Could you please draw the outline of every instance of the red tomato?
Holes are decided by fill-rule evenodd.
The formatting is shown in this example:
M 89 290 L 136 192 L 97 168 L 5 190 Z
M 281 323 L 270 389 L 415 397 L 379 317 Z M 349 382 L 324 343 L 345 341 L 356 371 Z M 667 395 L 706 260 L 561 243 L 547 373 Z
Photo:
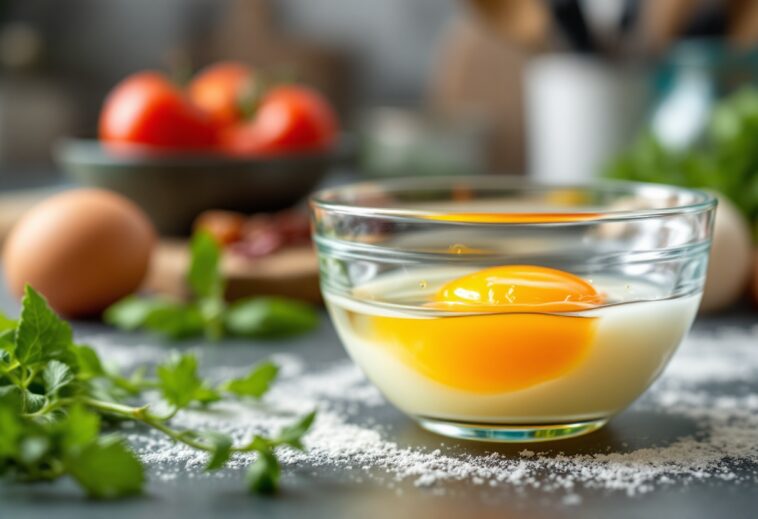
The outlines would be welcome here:
M 148 71 L 129 76 L 116 86 L 107 97 L 100 115 L 99 128 L 100 139 L 109 144 L 137 144 L 166 149 L 187 150 L 209 149 L 216 144 L 216 130 L 210 118 L 191 104 L 189 100 L 162 74 Z
M 277 86 L 267 92 L 252 120 L 228 130 L 222 135 L 222 145 L 227 152 L 237 155 L 265 155 L 324 150 L 333 145 L 337 137 L 338 127 L 337 119 L 330 105 L 322 95 L 310 88 L 296 85 Z
M 207 67 L 194 77 L 188 88 L 188 94 L 193 103 L 210 115 L 218 127 L 225 127 L 241 122 L 244 118 L 242 107 L 245 96 L 252 95 L 255 77 L 252 69 L 244 64 L 236 62 L 222 62 Z

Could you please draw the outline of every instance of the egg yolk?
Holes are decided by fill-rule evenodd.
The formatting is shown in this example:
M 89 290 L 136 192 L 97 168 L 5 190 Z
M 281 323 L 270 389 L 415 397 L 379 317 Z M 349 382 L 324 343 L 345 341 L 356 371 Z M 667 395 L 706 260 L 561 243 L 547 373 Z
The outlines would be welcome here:
M 538 266 L 502 266 L 482 270 L 449 282 L 438 291 L 430 305 L 449 312 L 462 313 L 427 319 L 381 316 L 372 317 L 370 334 L 375 341 L 389 348 L 408 365 L 432 380 L 461 390 L 489 394 L 521 390 L 559 377 L 579 366 L 589 353 L 595 335 L 596 318 L 559 313 L 585 310 L 601 304 L 603 299 L 590 283 L 570 273 Z
M 592 213 L 588 212 L 580 213 L 542 213 L 455 213 L 426 216 L 430 219 L 444 221 L 472 223 L 537 223 L 574 222 L 594 219 L 602 215 L 599 213 Z

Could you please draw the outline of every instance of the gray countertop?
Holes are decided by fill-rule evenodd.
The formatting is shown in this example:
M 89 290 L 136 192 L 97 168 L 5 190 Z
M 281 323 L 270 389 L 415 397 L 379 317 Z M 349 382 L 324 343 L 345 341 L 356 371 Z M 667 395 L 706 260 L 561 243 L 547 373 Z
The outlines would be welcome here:
M 395 481 L 391 476 L 356 478 L 359 467 L 311 466 L 307 462 L 285 467 L 282 493 L 270 498 L 249 495 L 244 491 L 243 470 L 226 469 L 222 476 L 198 477 L 190 470 L 177 469 L 177 478 L 152 478 L 144 496 L 117 502 L 94 502 L 86 499 L 70 481 L 29 485 L 6 483 L 0 484 L 0 518 L 16 519 L 45 518 L 148 518 L 265 517 L 272 518 L 311 517 L 569 517 L 648 517 L 689 518 L 725 515 L 732 517 L 754 517 L 758 504 L 758 486 L 755 475 L 758 469 L 754 462 L 736 462 L 732 468 L 739 477 L 733 482 L 721 479 L 672 482 L 641 495 L 629 496 L 624 492 L 605 489 L 576 488 L 579 499 L 567 504 L 559 495 L 535 488 L 477 485 L 468 480 L 438 482 L 430 486 L 416 486 L 412 479 Z M 696 422 L 665 412 L 652 412 L 636 405 L 616 417 L 605 429 L 587 436 L 538 447 L 568 454 L 622 452 L 635 448 L 664 444 L 698 432 Z M 218 367 L 247 365 L 274 353 L 289 353 L 302 359 L 307 366 L 324 366 L 347 358 L 326 316 L 318 333 L 289 342 L 255 344 L 234 342 L 218 345 L 188 344 L 204 352 L 203 361 Z M 478 455 L 493 451 L 516 458 L 521 447 L 449 441 L 423 431 L 387 404 L 357 410 L 354 420 L 371 417 L 385 434 L 402 446 L 434 451 L 444 440 L 447 450 L 456 455 Z M 744 330 L 756 323 L 755 313 L 744 312 L 698 321 L 695 329 L 700 333 L 726 326 Z M 149 337 L 116 333 L 97 323 L 77 323 L 76 333 L 87 336 L 98 334 L 116 344 L 150 343 Z M 758 380 L 713 389 L 727 393 L 758 393 Z M 15 314 L 15 305 L 0 285 L 0 310 Z M 758 432 L 751 442 L 758 443 Z

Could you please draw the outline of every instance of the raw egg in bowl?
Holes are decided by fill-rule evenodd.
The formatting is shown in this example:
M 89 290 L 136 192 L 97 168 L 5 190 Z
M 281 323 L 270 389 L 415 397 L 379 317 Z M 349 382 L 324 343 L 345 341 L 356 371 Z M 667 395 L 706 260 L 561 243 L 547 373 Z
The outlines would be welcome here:
M 495 441 L 537 441 L 574 436 L 594 431 L 640 396 L 660 374 L 690 327 L 700 303 L 710 247 L 715 198 L 704 192 L 661 185 L 603 182 L 582 185 L 543 185 L 508 177 L 448 178 L 364 183 L 320 191 L 311 200 L 314 236 L 320 263 L 322 293 L 335 326 L 348 353 L 390 401 L 428 430 L 453 437 Z

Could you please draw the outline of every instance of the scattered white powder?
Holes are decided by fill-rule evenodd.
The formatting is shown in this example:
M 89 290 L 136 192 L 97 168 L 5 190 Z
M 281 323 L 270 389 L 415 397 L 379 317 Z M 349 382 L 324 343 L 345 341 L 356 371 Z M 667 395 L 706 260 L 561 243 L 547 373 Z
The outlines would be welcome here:
M 394 442 L 388 426 L 365 421 L 366 412 L 386 410 L 381 395 L 348 360 L 315 369 L 296 356 L 284 354 L 274 359 L 282 365 L 281 379 L 260 404 L 225 403 L 214 406 L 210 412 L 190 411 L 180 413 L 173 422 L 178 426 L 225 431 L 241 443 L 258 433 L 272 433 L 292 421 L 293 417 L 318 407 L 318 418 L 306 439 L 307 453 L 283 448 L 280 456 L 285 467 L 313 472 L 325 467 L 345 471 L 356 484 L 370 478 L 393 485 L 406 480 L 420 487 L 437 487 L 446 481 L 466 481 L 473 485 L 508 486 L 518 490 L 531 489 L 560 493 L 560 502 L 567 506 L 580 504 L 582 499 L 576 492 L 579 488 L 626 492 L 630 497 L 666 486 L 709 480 L 758 484 L 758 325 L 751 330 L 723 329 L 711 334 L 696 334 L 687 339 L 661 380 L 634 406 L 634 413 L 652 413 L 664 420 L 679 420 L 695 426 L 695 434 L 654 443 L 645 437 L 638 441 L 646 447 L 630 447 L 624 442 L 623 449 L 581 454 L 556 453 L 561 442 L 540 444 L 512 455 L 466 448 L 441 437 L 437 450 Z M 128 437 L 159 479 L 170 480 L 182 472 L 197 477 L 228 477 L 233 471 L 222 471 L 213 476 L 203 474 L 205 455 L 169 441 L 155 433 L 132 432 Z M 111 358 L 130 366 L 149 357 L 147 349 L 93 342 Z M 211 377 L 218 379 L 243 373 L 245 368 L 230 367 L 213 370 Z M 252 456 L 238 456 L 231 461 L 231 468 L 241 468 L 250 463 Z M 649 431 L 648 437 L 660 436 L 661 431 Z M 151 348 L 154 361 L 157 351 Z

